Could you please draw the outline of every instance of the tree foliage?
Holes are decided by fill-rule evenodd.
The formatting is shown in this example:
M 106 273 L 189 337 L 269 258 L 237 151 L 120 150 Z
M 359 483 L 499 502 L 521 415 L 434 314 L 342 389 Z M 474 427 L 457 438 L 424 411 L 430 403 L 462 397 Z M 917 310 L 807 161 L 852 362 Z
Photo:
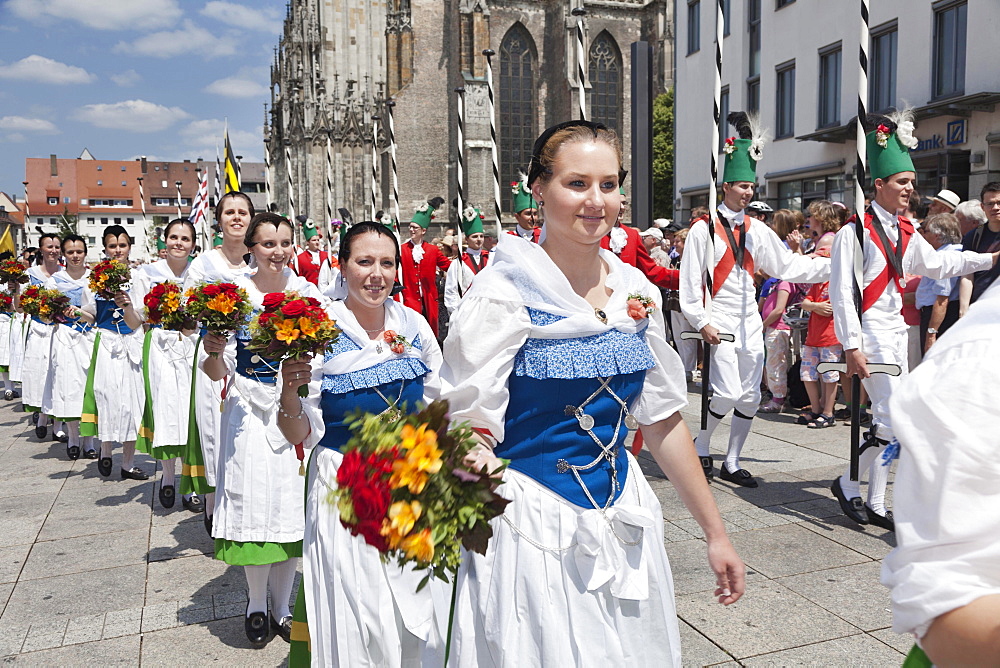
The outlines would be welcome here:
M 62 238 L 70 234 L 78 234 L 78 223 L 79 219 L 78 215 L 69 213 L 68 207 L 64 207 L 64 211 L 61 215 L 58 221 L 58 235 Z
M 667 92 L 656 97 L 653 104 L 653 216 L 671 218 L 673 213 L 674 165 L 674 139 L 673 135 L 674 107 L 674 92 L 671 87 Z

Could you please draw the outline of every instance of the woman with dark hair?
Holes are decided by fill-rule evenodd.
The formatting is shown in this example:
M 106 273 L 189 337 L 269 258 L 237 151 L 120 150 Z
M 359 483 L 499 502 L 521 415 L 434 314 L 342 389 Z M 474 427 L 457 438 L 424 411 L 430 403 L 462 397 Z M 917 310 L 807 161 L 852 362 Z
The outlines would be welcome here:
M 352 227 L 340 246 L 340 266 L 346 293 L 329 308 L 342 333 L 319 365 L 288 361 L 282 367 L 286 378 L 313 376 L 313 383 L 323 388 L 300 401 L 295 389 L 298 380 L 282 384 L 278 425 L 287 439 L 312 448 L 308 467 L 303 576 L 295 611 L 296 626 L 308 618 L 307 633 L 297 634 L 288 663 L 296 665 L 346 666 L 419 666 L 437 637 L 430 588 L 416 594 L 419 578 L 413 571 L 382 562 L 376 549 L 341 525 L 338 514 L 325 502 L 330 488 L 336 488 L 337 472 L 343 458 L 340 450 L 349 439 L 348 416 L 358 409 L 374 414 L 417 409 L 417 404 L 438 398 L 441 353 L 432 329 L 419 313 L 390 299 L 401 254 L 397 240 L 382 224 L 362 223 Z M 408 342 L 400 353 L 385 344 L 384 333 L 390 329 Z
M 744 567 L 728 539 L 680 411 L 687 403 L 682 362 L 666 342 L 659 293 L 640 272 L 599 246 L 621 211 L 622 153 L 617 135 L 601 124 L 575 120 L 547 129 L 535 143 L 527 181 L 545 223 L 539 246 L 505 234 L 489 267 L 480 273 L 456 314 L 446 343 L 442 379 L 453 420 L 467 421 L 482 438 L 476 462 L 493 470 L 499 457 L 510 461 L 497 491 L 512 501 L 495 521 L 486 556 L 468 553 L 458 574 L 453 644 L 454 666 L 566 665 L 681 665 L 680 642 L 659 502 L 624 443 L 628 431 L 640 425 L 646 445 L 704 531 L 719 602 L 730 605 L 744 593 Z
M 143 377 L 146 394 L 137 448 L 161 462 L 162 472 L 159 500 L 162 507 L 171 508 L 175 504 L 177 459 L 183 455 L 189 438 L 189 404 L 191 392 L 192 364 L 197 339 L 193 330 L 181 332 L 168 331 L 157 325 L 150 325 L 146 331 L 143 348 Z M 134 320 L 128 321 L 129 326 L 138 329 L 148 320 L 148 310 L 144 302 L 147 295 L 156 285 L 168 282 L 183 286 L 195 240 L 195 227 L 188 219 L 174 219 L 163 229 L 166 257 L 136 270 L 131 293 L 135 304 L 139 305 L 137 312 L 133 312 Z M 185 508 L 197 512 L 203 511 L 201 501 L 193 491 L 182 486 L 182 501 Z
M 223 383 L 211 381 L 200 368 L 194 372 L 195 416 L 198 440 L 189 442 L 182 469 L 182 487 L 203 495 L 204 525 L 210 536 L 215 503 L 215 487 L 216 455 L 220 426 L 220 412 L 216 409 L 222 398 Z M 244 244 L 246 229 L 256 212 L 248 195 L 241 192 L 230 192 L 222 196 L 215 209 L 215 218 L 222 234 L 222 244 L 200 254 L 190 263 L 184 282 L 185 290 L 202 282 L 223 281 L 231 282 L 248 271 L 244 257 L 248 249 Z M 197 353 L 199 364 L 206 355 L 200 345 Z M 197 511 L 197 502 L 190 509 Z
M 50 417 L 40 409 L 46 401 L 46 393 L 51 393 L 51 372 L 50 361 L 52 346 L 52 337 L 55 327 L 52 323 L 46 322 L 33 315 L 29 320 L 24 351 L 22 385 L 22 404 L 25 411 L 37 414 L 36 419 L 35 434 L 40 439 L 45 439 Z M 60 263 L 61 253 L 59 236 L 54 233 L 43 233 L 39 239 L 39 263 L 28 268 L 29 285 L 43 285 L 61 269 Z M 61 425 L 56 425 L 57 436 L 62 436 Z
M 252 646 L 261 647 L 269 640 L 271 627 L 288 642 L 291 631 L 289 601 L 298 560 L 302 553 L 303 521 L 303 482 L 293 444 L 284 437 L 276 424 L 283 410 L 278 397 L 286 383 L 294 383 L 295 389 L 309 381 L 308 371 L 293 378 L 279 372 L 278 364 L 245 349 L 250 338 L 249 321 L 229 338 L 214 334 L 205 334 L 203 348 L 207 354 L 200 365 L 212 381 L 225 383 L 218 448 L 215 457 L 217 491 L 212 533 L 215 540 L 216 558 L 232 565 L 244 566 L 249 592 L 244 629 Z M 260 213 L 251 220 L 244 236 L 255 274 L 237 278 L 235 283 L 247 291 L 256 313 L 261 311 L 266 294 L 290 291 L 325 302 L 317 287 L 287 268 L 294 253 L 292 225 L 286 218 L 272 213 Z M 272 603 L 269 624 L 267 598 L 270 586 Z M 319 393 L 318 380 L 309 389 Z
M 87 373 L 94 347 L 95 333 L 92 327 L 77 315 L 82 304 L 83 294 L 89 283 L 89 270 L 86 265 L 87 246 L 84 237 L 71 233 L 63 238 L 61 246 L 67 267 L 52 276 L 44 287 L 58 290 L 70 298 L 70 307 L 65 315 L 70 320 L 65 325 L 57 326 L 53 335 L 52 352 L 52 391 L 43 409 L 65 422 L 67 435 L 67 456 L 72 460 L 78 459 L 81 454 L 88 459 L 96 459 L 97 453 L 91 437 L 80 438 L 80 424 Z

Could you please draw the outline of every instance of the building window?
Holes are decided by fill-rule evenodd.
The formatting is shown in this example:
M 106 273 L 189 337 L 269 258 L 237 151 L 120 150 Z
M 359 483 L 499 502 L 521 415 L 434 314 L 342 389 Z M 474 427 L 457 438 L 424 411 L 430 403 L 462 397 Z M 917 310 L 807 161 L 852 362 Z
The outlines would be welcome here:
M 88 246 L 94 246 L 96 243 L 96 238 L 93 236 L 88 236 Z M 92 218 L 89 222 L 93 222 Z
M 535 134 L 535 113 L 536 105 L 534 78 L 535 49 L 530 35 L 522 24 L 515 23 L 501 42 L 500 51 L 499 103 L 500 123 L 500 157 L 504 182 L 509 183 L 520 179 L 518 170 L 526 170 L 530 160 Z M 512 206 L 512 195 L 509 188 L 503 188 L 502 192 L 503 206 L 510 210 Z
M 115 217 L 114 219 L 114 223 L 117 225 L 120 225 L 122 221 L 123 220 L 119 217 Z
M 896 80 L 897 26 L 894 21 L 891 25 L 877 29 L 872 34 L 870 60 L 869 108 L 874 111 L 884 111 L 895 105 L 896 93 Z
M 129 217 L 126 218 L 126 223 L 128 224 L 132 224 L 135 222 L 134 219 L 135 218 Z
M 58 204 L 58 197 L 48 197 L 47 200 L 48 205 L 54 206 Z
M 720 99 L 720 127 L 725 128 L 729 127 L 726 119 L 728 118 L 730 107 L 730 96 L 729 87 L 727 86 L 722 89 Z M 719 136 L 719 145 L 716 150 L 721 152 L 727 135 L 727 131 L 721 130 Z
M 97 171 L 102 171 L 102 165 L 97 165 Z
M 791 4 L 793 4 L 796 0 L 776 0 L 776 9 L 780 9 Z
M 596 38 L 590 49 L 588 69 L 588 77 L 591 85 L 590 106 L 591 119 L 606 125 L 621 136 L 621 124 L 620 120 L 622 93 L 622 61 L 620 52 L 612 37 L 605 31 Z
M 748 5 L 748 46 L 749 50 L 748 67 L 748 78 L 752 78 L 760 74 L 761 45 L 761 0 L 749 0 Z
M 71 198 L 69 197 L 64 197 L 63 199 L 63 203 L 65 204 L 69 204 L 71 202 Z
M 101 224 L 103 225 L 107 225 L 109 221 L 110 220 L 106 217 L 102 217 L 101 220 Z
M 700 50 L 700 0 L 694 0 L 688 3 L 687 14 L 687 54 L 689 55 Z
M 776 138 L 790 137 L 794 134 L 795 90 L 795 70 L 794 61 L 790 64 L 783 65 L 777 70 L 776 101 Z
M 818 128 L 823 128 L 840 125 L 841 60 L 842 53 L 840 43 L 833 47 L 828 47 L 825 51 L 820 53 L 819 82 Z
M 723 31 L 724 37 L 730 35 L 730 26 L 731 8 L 732 0 L 723 0 Z
M 120 169 L 123 172 L 127 171 L 126 170 L 126 168 L 123 164 Z
M 966 47 L 966 29 L 967 5 L 963 2 L 950 5 L 936 12 L 934 25 L 933 98 L 939 98 L 964 94 Z
M 155 206 L 170 206 L 172 201 L 171 199 L 167 198 L 154 198 L 153 202 Z
M 97 186 L 101 186 L 103 185 L 102 180 L 97 180 Z
M 823 199 L 839 202 L 845 202 L 845 198 L 853 182 L 849 183 L 847 177 L 841 173 L 836 175 L 815 177 L 806 179 L 781 182 L 777 183 L 778 197 L 778 208 L 784 208 L 792 210 L 804 210 L 812 201 Z
M 759 76 L 751 78 L 747 83 L 747 111 L 752 112 L 759 112 L 760 90 Z
M 50 218 L 49 220 L 51 225 L 56 225 L 57 223 L 57 219 L 55 218 Z
M 89 217 L 88 216 L 87 221 L 90 224 L 94 224 L 95 222 L 95 218 L 93 217 Z

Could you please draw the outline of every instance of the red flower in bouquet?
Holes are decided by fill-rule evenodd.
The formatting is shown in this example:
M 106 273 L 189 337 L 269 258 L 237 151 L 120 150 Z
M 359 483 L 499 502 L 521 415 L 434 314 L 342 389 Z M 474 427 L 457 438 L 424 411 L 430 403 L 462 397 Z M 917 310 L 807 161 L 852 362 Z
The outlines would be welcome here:
M 153 286 L 144 298 L 148 322 L 153 325 L 158 325 L 167 330 L 176 331 L 195 328 L 196 324 L 183 308 L 182 289 L 177 283 L 166 281 Z
M 13 298 L 9 294 L 0 292 L 0 313 L 10 314 L 13 313 L 14 308 L 13 303 Z
M 71 303 L 69 296 L 56 289 L 51 289 L 43 288 L 40 292 L 41 298 L 40 312 L 39 317 L 56 324 L 64 324 L 70 321 L 65 314 L 66 309 L 70 307 Z
M 225 336 L 247 323 L 252 306 L 246 291 L 231 283 L 215 282 L 213 283 L 204 283 L 188 289 L 184 295 L 184 313 L 193 322 L 199 322 L 210 333 Z
M 15 259 L 7 259 L 0 262 L 0 283 L 16 282 L 21 284 L 26 283 L 29 279 L 26 273 L 27 267 L 19 261 Z
M 20 306 L 23 311 L 29 315 L 38 317 L 42 300 L 41 285 L 30 285 L 20 294 Z
M 131 277 L 129 265 L 118 260 L 109 259 L 97 263 L 91 270 L 89 280 L 90 290 L 96 295 L 107 300 L 112 300 L 115 294 L 128 289 L 128 284 Z
M 403 336 L 392 330 L 386 330 L 383 334 L 384 341 L 389 345 L 391 351 L 396 354 L 402 354 L 409 348 L 413 345 Z

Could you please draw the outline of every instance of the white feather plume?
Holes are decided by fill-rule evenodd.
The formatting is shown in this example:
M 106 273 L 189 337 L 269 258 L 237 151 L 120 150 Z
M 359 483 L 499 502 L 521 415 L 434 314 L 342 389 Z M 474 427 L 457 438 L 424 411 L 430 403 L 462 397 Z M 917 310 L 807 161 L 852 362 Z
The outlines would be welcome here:
M 747 113 L 747 119 L 751 129 L 751 145 L 749 150 L 749 154 L 754 161 L 759 161 L 763 156 L 763 148 L 771 139 L 770 131 L 762 126 L 759 114 L 755 112 Z
M 919 141 L 914 135 L 915 126 L 913 108 L 908 107 L 892 112 L 886 116 L 897 126 L 896 134 L 900 142 L 909 149 L 917 148 Z

